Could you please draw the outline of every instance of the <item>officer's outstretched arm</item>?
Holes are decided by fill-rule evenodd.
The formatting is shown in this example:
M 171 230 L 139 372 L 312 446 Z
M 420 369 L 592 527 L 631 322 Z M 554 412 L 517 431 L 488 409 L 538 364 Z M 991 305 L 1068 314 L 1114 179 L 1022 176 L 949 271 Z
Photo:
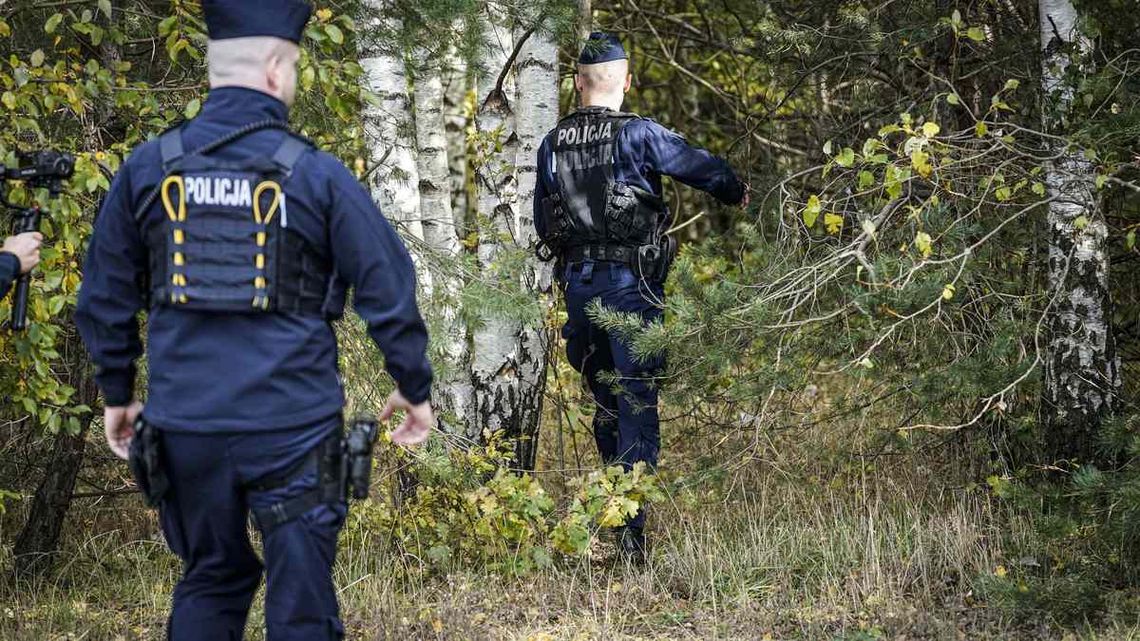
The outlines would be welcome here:
M 370 335 L 385 355 L 386 367 L 397 383 L 401 395 L 411 406 L 420 405 L 429 400 L 433 373 L 427 357 L 428 334 L 416 302 L 416 278 L 413 264 L 406 248 L 394 230 L 372 202 L 366 190 L 339 163 L 332 177 L 332 206 L 330 212 L 330 235 L 337 272 L 354 286 L 354 309 L 365 320 Z
M 652 121 L 638 121 L 629 135 L 640 136 L 645 149 L 644 160 L 649 169 L 663 175 L 670 176 L 685 184 L 709 193 L 725 204 L 744 204 L 747 194 L 746 187 L 725 160 L 714 155 L 703 149 L 691 146 L 679 135 Z M 639 141 L 633 140 L 630 144 L 635 145 Z

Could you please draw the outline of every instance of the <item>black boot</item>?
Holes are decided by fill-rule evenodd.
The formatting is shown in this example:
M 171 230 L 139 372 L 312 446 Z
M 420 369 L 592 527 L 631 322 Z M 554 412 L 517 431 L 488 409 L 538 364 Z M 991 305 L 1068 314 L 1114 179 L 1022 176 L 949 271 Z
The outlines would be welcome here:
M 647 557 L 646 537 L 642 529 L 627 526 L 619 529 L 617 537 L 617 549 L 621 558 L 634 565 L 641 566 L 646 563 Z

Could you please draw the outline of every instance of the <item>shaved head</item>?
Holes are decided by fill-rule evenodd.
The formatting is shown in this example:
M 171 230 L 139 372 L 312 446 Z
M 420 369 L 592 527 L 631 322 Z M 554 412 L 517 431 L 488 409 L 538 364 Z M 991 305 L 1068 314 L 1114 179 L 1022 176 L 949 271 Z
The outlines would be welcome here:
M 629 72 L 629 61 L 623 59 L 603 63 L 579 66 L 578 73 L 583 91 L 598 91 L 609 93 L 622 90 Z
M 295 99 L 297 74 L 296 69 L 301 50 L 297 44 L 281 38 L 265 36 L 209 40 L 207 57 L 210 87 L 238 86 L 257 90 L 274 96 L 289 106 Z
M 631 79 L 629 72 L 629 62 L 626 58 L 595 64 L 579 64 L 575 81 L 576 87 L 580 93 L 583 106 L 608 106 L 616 110 L 620 109 L 625 93 L 629 90 Z

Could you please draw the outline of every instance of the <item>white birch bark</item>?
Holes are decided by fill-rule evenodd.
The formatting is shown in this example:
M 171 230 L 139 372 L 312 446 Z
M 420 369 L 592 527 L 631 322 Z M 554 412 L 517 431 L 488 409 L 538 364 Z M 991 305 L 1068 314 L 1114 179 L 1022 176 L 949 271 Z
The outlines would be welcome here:
M 545 33 L 535 31 L 522 47 L 516 63 L 517 70 L 516 131 L 519 141 L 516 160 L 519 203 L 516 220 L 516 242 L 529 252 L 529 267 L 524 286 L 536 296 L 543 296 L 549 306 L 551 290 L 551 269 L 549 264 L 538 261 L 533 250 L 537 235 L 534 225 L 534 197 L 537 178 L 537 152 L 545 135 L 557 125 L 559 105 L 558 80 L 558 47 Z M 533 468 L 534 464 L 551 336 L 540 321 L 538 326 L 521 327 L 518 352 L 529 356 L 520 360 L 520 385 L 529 390 L 526 395 L 535 407 L 522 426 L 523 439 L 518 446 L 519 462 L 525 468 Z
M 416 157 L 416 145 L 406 61 L 397 45 L 380 45 L 363 53 L 360 63 L 364 71 L 363 81 L 366 88 L 380 100 L 380 106 L 367 105 L 364 111 L 364 132 L 368 142 L 370 175 L 369 180 L 373 198 L 386 216 L 397 224 L 401 232 L 415 240 L 424 241 L 424 233 L 420 212 L 419 178 Z M 391 16 L 392 10 L 385 1 L 369 0 L 367 4 L 377 17 L 370 20 L 373 33 L 387 34 L 399 32 L 400 22 Z M 430 290 L 430 278 L 423 270 L 419 270 L 421 286 Z M 418 266 L 422 264 L 414 243 L 410 248 Z M 375 41 L 388 40 L 392 38 L 373 37 Z
M 507 248 L 503 245 L 513 235 L 516 212 L 516 178 L 514 170 L 516 139 L 510 101 L 511 79 L 507 76 L 502 88 L 497 86 L 499 76 L 506 65 L 514 44 L 511 32 L 493 17 L 485 26 L 484 72 L 477 80 L 477 110 L 475 122 L 481 141 L 481 155 L 476 164 L 477 211 L 481 227 L 477 256 L 483 275 L 494 274 L 496 262 Z M 518 349 L 519 323 L 506 318 L 484 318 L 480 327 L 474 332 L 471 377 L 475 395 L 475 422 L 471 427 L 474 438 L 486 431 L 505 431 L 512 436 L 519 433 L 525 409 L 519 397 L 519 357 Z
M 451 183 L 451 201 L 457 229 L 462 237 L 465 233 L 470 204 L 467 196 L 468 174 L 468 131 L 471 121 L 468 105 L 468 98 L 472 85 L 465 61 L 453 51 L 448 56 L 443 75 L 445 83 L 445 115 L 448 155 Z
M 433 303 L 439 317 L 433 327 L 436 333 L 433 339 L 441 348 L 445 362 L 438 363 L 433 395 L 444 428 L 453 433 L 463 433 L 471 418 L 473 390 L 468 371 L 467 329 L 458 312 L 462 280 L 456 267 L 461 251 L 452 204 L 452 190 L 449 163 L 449 149 L 441 65 L 423 49 L 416 51 L 416 70 L 414 94 L 420 205 L 424 239 L 433 256 L 432 264 L 439 267 L 433 273 Z
M 1112 410 L 1121 383 L 1119 365 L 1111 323 L 1111 303 L 1108 284 L 1107 226 L 1096 193 L 1095 170 L 1080 150 L 1055 143 L 1054 160 L 1047 168 L 1046 179 L 1049 196 L 1058 199 L 1050 204 L 1047 217 L 1049 232 L 1048 284 L 1051 301 L 1050 335 L 1044 362 L 1044 411 L 1052 452 L 1066 458 L 1091 456 L 1093 438 L 1102 418 Z M 1091 45 L 1078 31 L 1078 14 L 1070 0 L 1039 0 L 1040 24 L 1043 52 L 1043 88 L 1046 98 L 1046 129 L 1064 136 L 1074 91 L 1064 80 L 1066 68 L 1080 62 L 1060 47 L 1075 43 L 1075 58 L 1084 58 Z

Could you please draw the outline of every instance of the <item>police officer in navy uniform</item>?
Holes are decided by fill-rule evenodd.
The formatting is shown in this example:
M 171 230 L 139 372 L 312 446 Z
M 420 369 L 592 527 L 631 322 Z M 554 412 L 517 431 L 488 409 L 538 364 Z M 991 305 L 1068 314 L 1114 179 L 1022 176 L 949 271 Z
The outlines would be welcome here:
M 592 33 L 582 49 L 575 81 L 582 105 L 546 136 L 538 152 L 539 179 L 534 200 L 540 258 L 556 260 L 556 275 L 563 286 L 569 318 L 563 329 L 570 363 L 586 377 L 597 407 L 592 426 L 600 455 L 606 464 L 619 463 L 629 470 L 638 461 L 656 467 L 659 447 L 659 422 L 655 381 L 664 364 L 660 358 L 644 362 L 634 356 L 628 343 L 599 327 L 587 314 L 588 305 L 597 299 L 607 309 L 640 315 L 646 324 L 662 319 L 663 283 L 676 251 L 675 240 L 665 235 L 671 220 L 662 196 L 661 178 L 665 175 L 707 192 L 727 204 L 747 205 L 748 191 L 726 162 L 688 144 L 682 137 L 651 120 L 620 111 L 631 82 L 628 57 L 620 41 L 610 34 Z M 645 560 L 645 510 L 618 531 L 619 550 L 633 561 Z M 602 375 L 617 371 L 616 386 Z
M 6 238 L 0 248 L 0 298 L 6 295 L 17 278 L 33 269 L 40 262 L 40 248 L 42 241 L 42 235 L 38 232 L 27 232 Z
M 354 289 L 354 306 L 383 355 L 397 387 L 380 418 L 404 409 L 408 418 L 390 434 L 395 443 L 413 445 L 425 440 L 435 419 L 428 401 L 433 376 L 426 354 L 428 336 L 415 299 L 415 274 L 407 249 L 373 204 L 367 191 L 339 161 L 289 132 L 285 124 L 295 92 L 300 40 L 312 8 L 301 0 L 204 0 L 211 92 L 198 117 L 135 149 L 116 176 L 94 227 L 76 313 L 77 325 L 96 365 L 96 379 L 105 397 L 105 433 L 113 453 L 129 460 L 149 499 L 159 506 L 161 526 L 169 546 L 184 562 L 184 574 L 175 589 L 167 635 L 175 641 L 240 639 L 264 569 L 266 577 L 265 622 L 269 641 L 341 639 L 344 634 L 330 572 L 347 507 L 337 482 L 343 397 L 332 321 L 342 314 L 347 286 Z M 137 358 L 142 354 L 137 313 L 147 308 L 148 394 L 144 409 L 134 395 Z M 246 536 L 250 512 L 262 534 L 264 566 Z

